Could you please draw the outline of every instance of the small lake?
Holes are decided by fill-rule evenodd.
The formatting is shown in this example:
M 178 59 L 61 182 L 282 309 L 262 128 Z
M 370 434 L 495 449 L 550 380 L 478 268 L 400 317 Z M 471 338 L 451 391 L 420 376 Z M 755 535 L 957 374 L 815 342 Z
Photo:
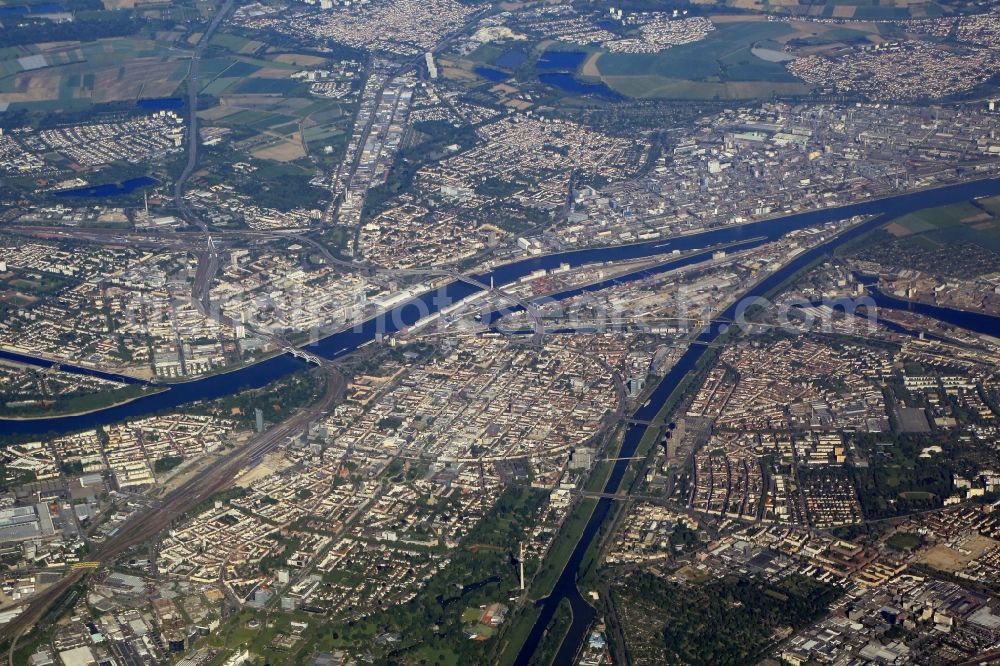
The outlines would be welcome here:
M 64 11 L 62 7 L 56 3 L 43 3 L 39 4 L 10 6 L 0 6 L 0 16 L 7 15 L 40 14 L 54 13 Z
M 158 184 L 156 179 L 146 176 L 142 176 L 117 183 L 107 183 L 57 191 L 52 194 L 57 197 L 110 197 L 128 194 L 138 189 Z
M 535 64 L 536 69 L 554 69 L 574 71 L 586 60 L 588 53 L 579 51 L 545 51 Z
M 155 111 L 166 110 L 178 110 L 184 107 L 184 98 L 176 97 L 169 97 L 167 98 L 158 98 L 140 99 L 136 101 L 137 106 L 145 110 Z
M 499 70 L 486 67 L 474 67 L 473 72 L 479 76 L 493 82 L 501 82 L 509 79 L 511 75 Z
M 618 100 L 625 99 L 623 95 L 616 92 L 603 83 L 586 83 L 575 78 L 573 74 L 565 72 L 546 72 L 539 74 L 539 78 L 542 82 L 556 87 L 564 91 L 579 95 L 596 95 L 611 100 Z

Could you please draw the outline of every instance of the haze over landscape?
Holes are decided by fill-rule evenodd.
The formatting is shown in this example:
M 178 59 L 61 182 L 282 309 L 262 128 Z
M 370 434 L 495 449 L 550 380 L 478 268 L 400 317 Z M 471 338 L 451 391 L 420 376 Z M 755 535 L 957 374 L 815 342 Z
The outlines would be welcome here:
M 1000 3 L 982 0 L 0 0 L 0 658 L 12 666 L 517 665 L 962 665 L 1000 663 Z

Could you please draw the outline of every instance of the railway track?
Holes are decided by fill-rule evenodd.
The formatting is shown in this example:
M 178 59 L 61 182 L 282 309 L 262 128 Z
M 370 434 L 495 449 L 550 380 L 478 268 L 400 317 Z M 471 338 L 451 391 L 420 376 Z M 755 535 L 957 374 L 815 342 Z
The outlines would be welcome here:
M 12 665 L 17 643 L 21 636 L 35 627 L 49 609 L 69 590 L 91 572 L 125 552 L 157 535 L 179 517 L 202 502 L 230 486 L 239 471 L 252 459 L 270 450 L 286 437 L 307 427 L 308 423 L 330 408 L 341 396 L 346 385 L 345 379 L 331 366 L 323 366 L 328 375 L 326 391 L 319 401 L 290 419 L 259 435 L 242 448 L 196 475 L 169 493 L 157 507 L 133 517 L 91 555 L 59 581 L 29 600 L 24 612 L 0 628 L 0 641 L 9 641 L 8 663 Z

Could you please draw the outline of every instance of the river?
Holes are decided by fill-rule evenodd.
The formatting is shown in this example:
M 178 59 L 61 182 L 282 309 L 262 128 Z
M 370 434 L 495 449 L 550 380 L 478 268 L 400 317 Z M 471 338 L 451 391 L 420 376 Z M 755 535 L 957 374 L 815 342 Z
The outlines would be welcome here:
M 1000 337 L 1000 317 L 980 312 L 975 312 L 901 299 L 874 288 L 869 288 L 868 292 L 878 307 L 910 311 L 937 320 L 974 332 L 993 336 Z
M 1000 194 L 1000 178 L 992 178 L 847 205 L 785 216 L 738 226 L 729 226 L 670 239 L 605 248 L 590 248 L 534 257 L 499 266 L 491 271 L 473 276 L 481 283 L 493 282 L 499 288 L 541 269 L 551 270 L 563 264 L 574 266 L 604 262 L 619 262 L 736 243 L 744 249 L 775 240 L 791 231 L 856 216 L 881 214 L 880 223 L 916 210 Z M 0 419 L 0 433 L 20 435 L 54 435 L 86 429 L 174 409 L 193 402 L 218 398 L 243 390 L 261 387 L 306 366 L 305 362 L 285 354 L 243 368 L 171 385 L 166 390 L 119 405 L 86 414 L 26 420 Z M 462 281 L 456 281 L 420 296 L 362 324 L 334 334 L 306 347 L 311 352 L 329 359 L 339 358 L 376 339 L 378 333 L 391 334 L 448 305 L 478 292 L 479 288 Z M 688 264 L 700 253 L 681 257 L 657 267 L 657 271 L 669 270 Z M 813 252 L 807 251 L 798 257 L 793 264 L 773 277 L 781 278 Z M 856 228 L 840 238 L 852 238 L 859 232 Z M 581 290 L 577 289 L 558 295 L 565 298 Z M 865 223 L 864 230 L 874 227 L 873 223 Z M 641 271 L 632 276 L 637 277 L 648 273 Z M 614 280 L 625 281 L 628 275 Z

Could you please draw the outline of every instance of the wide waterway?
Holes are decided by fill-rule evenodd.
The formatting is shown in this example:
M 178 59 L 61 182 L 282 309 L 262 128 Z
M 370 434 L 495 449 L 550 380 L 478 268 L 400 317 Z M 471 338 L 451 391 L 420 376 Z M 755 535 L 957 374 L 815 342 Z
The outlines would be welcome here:
M 975 312 L 901 299 L 876 289 L 869 288 L 868 292 L 878 307 L 909 311 L 971 331 L 997 337 L 1000 337 L 1000 317 L 980 312 Z
M 616 262 L 694 250 L 724 244 L 740 243 L 742 249 L 775 240 L 791 231 L 860 215 L 881 214 L 887 219 L 924 208 L 944 205 L 980 197 L 1000 194 L 1000 177 L 803 213 L 737 226 L 729 226 L 670 239 L 608 248 L 591 248 L 529 258 L 500 266 L 491 271 L 473 276 L 481 283 L 493 282 L 497 287 L 509 284 L 538 270 L 603 262 Z M 259 388 L 306 366 L 305 362 L 284 354 L 244 368 L 172 385 L 169 389 L 122 404 L 86 414 L 27 420 L 0 420 L 0 434 L 22 434 L 33 435 L 66 433 L 175 409 L 191 402 L 214 399 L 252 388 Z M 420 296 L 356 327 L 334 334 L 308 346 L 308 351 L 329 359 L 336 359 L 375 339 L 378 333 L 388 335 L 479 291 L 476 287 L 460 280 Z M 656 270 L 667 270 L 691 263 L 692 257 L 681 257 L 663 264 Z M 787 268 L 774 277 L 786 276 L 793 268 Z

